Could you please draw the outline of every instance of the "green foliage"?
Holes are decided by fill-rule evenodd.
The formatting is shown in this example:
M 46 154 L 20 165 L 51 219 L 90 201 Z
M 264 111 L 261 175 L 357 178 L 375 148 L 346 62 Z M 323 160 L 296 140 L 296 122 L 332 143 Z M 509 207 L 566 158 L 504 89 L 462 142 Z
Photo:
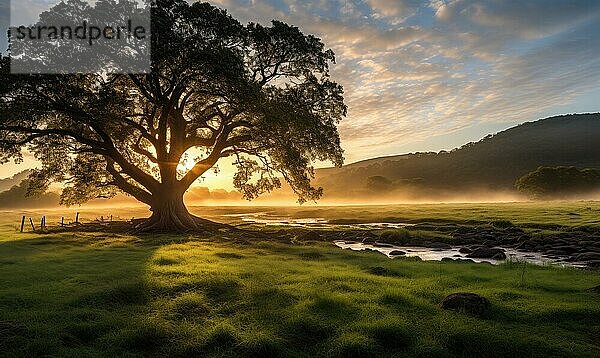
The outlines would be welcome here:
M 573 197 L 586 194 L 600 190 L 600 169 L 579 169 L 575 167 L 539 167 L 538 169 L 518 179 L 514 185 L 517 189 L 533 198 L 538 199 Z
M 279 187 L 281 178 L 289 184 L 301 202 L 320 199 L 322 190 L 311 185 L 314 174 L 313 163 L 321 160 L 340 167 L 344 159 L 336 124 L 346 116 L 342 87 L 330 79 L 329 65 L 335 61 L 334 54 L 315 36 L 304 34 L 296 27 L 277 21 L 268 26 L 251 23 L 244 25 L 223 11 L 207 3 L 178 0 L 158 0 L 152 2 L 152 73 L 146 74 L 11 75 L 9 58 L 0 58 L 0 72 L 4 78 L 0 85 L 0 163 L 23 160 L 22 150 L 27 149 L 43 164 L 30 175 L 30 194 L 43 193 L 53 181 L 66 184 L 61 201 L 65 204 L 78 204 L 97 197 L 110 197 L 122 191 L 153 207 L 168 207 L 170 201 L 180 200 L 191 184 L 216 165 L 221 158 L 233 157 L 238 170 L 233 184 L 248 200 Z M 77 1 L 59 4 L 43 14 L 47 16 L 93 11 L 90 6 L 79 10 Z M 102 1 L 101 6 L 133 7 L 134 1 Z M 183 165 L 186 159 L 192 160 L 193 168 Z

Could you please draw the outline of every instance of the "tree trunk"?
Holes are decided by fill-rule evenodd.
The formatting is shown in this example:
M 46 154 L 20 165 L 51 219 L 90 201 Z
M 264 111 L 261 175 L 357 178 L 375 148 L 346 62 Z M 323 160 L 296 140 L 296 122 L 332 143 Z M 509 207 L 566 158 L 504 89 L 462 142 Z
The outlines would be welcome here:
M 151 206 L 152 216 L 140 224 L 137 228 L 141 231 L 184 232 L 199 230 L 203 220 L 190 214 L 185 205 L 183 199 L 183 194 L 179 194 L 177 190 L 174 190 L 170 193 L 153 194 L 154 201 Z

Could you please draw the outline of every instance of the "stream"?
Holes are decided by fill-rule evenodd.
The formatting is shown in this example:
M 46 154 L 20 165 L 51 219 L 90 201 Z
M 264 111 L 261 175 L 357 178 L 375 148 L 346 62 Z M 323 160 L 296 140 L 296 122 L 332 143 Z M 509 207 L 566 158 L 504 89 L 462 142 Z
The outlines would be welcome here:
M 259 212 L 255 213 L 235 214 L 227 214 L 222 216 L 233 218 L 237 218 L 244 223 L 237 225 L 239 226 L 256 224 L 270 226 L 283 226 L 305 228 L 315 229 L 322 228 L 366 229 L 384 229 L 389 228 L 391 229 L 412 226 L 415 224 L 403 223 L 375 222 L 373 223 L 363 223 L 343 224 L 331 223 L 324 218 L 292 218 L 274 215 L 266 212 Z
M 566 261 L 568 257 L 549 257 L 541 253 L 533 252 L 525 252 L 509 248 L 503 248 L 508 259 L 503 260 L 472 258 L 468 258 L 466 254 L 461 254 L 459 251 L 461 247 L 457 246 L 450 249 L 440 249 L 423 247 L 407 246 L 399 246 L 388 244 L 366 244 L 358 242 L 354 242 L 339 240 L 334 242 L 335 245 L 343 249 L 349 249 L 355 251 L 359 251 L 370 250 L 379 252 L 391 258 L 404 257 L 418 257 L 425 261 L 440 261 L 445 258 L 450 258 L 454 260 L 468 260 L 478 263 L 488 263 L 496 265 L 509 261 L 516 262 L 524 262 L 537 265 L 557 265 L 567 267 L 577 267 L 581 268 L 586 267 L 585 263 L 571 262 Z M 395 251 L 400 251 L 406 253 L 403 255 L 396 255 L 390 254 Z
M 399 246 L 381 243 L 370 244 L 352 241 L 336 240 L 333 244 L 342 249 L 347 249 L 355 251 L 361 251 L 370 250 L 379 252 L 391 258 L 404 257 L 418 257 L 425 261 L 440 261 L 444 259 L 460 260 L 497 265 L 506 262 L 524 262 L 537 265 L 557 265 L 567 267 L 586 267 L 585 262 L 568 262 L 568 256 L 547 255 L 539 252 L 532 252 L 520 251 L 512 248 L 498 247 L 504 250 L 506 255 L 506 260 L 468 258 L 466 254 L 459 253 L 461 246 L 456 246 L 446 249 L 411 246 Z M 236 226 L 252 225 L 283 226 L 312 229 L 325 229 L 329 228 L 346 229 L 391 229 L 407 227 L 415 224 L 383 222 L 342 224 L 331 223 L 324 218 L 293 218 L 276 215 L 266 212 L 254 212 L 256 213 L 228 214 L 224 216 L 242 221 Z M 395 251 L 402 251 L 402 255 L 391 254 Z

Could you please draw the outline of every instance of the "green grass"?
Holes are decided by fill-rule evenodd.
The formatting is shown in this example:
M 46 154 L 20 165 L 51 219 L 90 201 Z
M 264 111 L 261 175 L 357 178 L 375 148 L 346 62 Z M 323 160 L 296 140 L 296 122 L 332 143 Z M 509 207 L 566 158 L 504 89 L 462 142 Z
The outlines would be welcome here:
M 295 244 L 267 241 L 236 244 L 229 235 L 208 237 L 172 236 L 137 236 L 85 233 L 71 233 L 44 235 L 14 233 L 12 216 L 19 217 L 19 212 L 5 217 L 0 242 L 0 356 L 122 357 L 151 356 L 359 357 L 365 356 L 460 357 L 568 356 L 595 357 L 600 355 L 600 295 L 587 289 L 600 284 L 600 275 L 595 271 L 528 266 L 514 263 L 497 267 L 486 264 L 423 262 L 403 258 L 391 260 L 380 254 L 341 250 L 328 243 Z M 438 304 L 446 294 L 463 291 L 480 293 L 491 301 L 490 311 L 480 318 L 440 309 Z M 355 210 L 354 216 L 368 215 Z
M 499 227 L 510 225 L 534 228 L 553 228 L 557 226 L 573 227 L 586 226 L 600 228 L 600 201 L 566 201 L 560 202 L 479 203 L 418 204 L 343 206 L 264 207 L 193 207 L 192 211 L 205 216 L 217 218 L 224 214 L 233 213 L 266 212 L 294 218 L 322 218 L 340 223 L 397 222 L 414 223 L 427 222 L 492 223 Z
M 265 212 L 285 217 L 298 218 L 322 218 L 336 222 L 343 223 L 391 222 L 412 223 L 430 222 L 435 223 L 453 222 L 464 223 L 490 223 L 502 228 L 511 225 L 533 228 L 553 228 L 557 226 L 572 227 L 590 226 L 596 229 L 600 228 L 600 201 L 566 201 L 562 202 L 477 203 L 415 204 L 344 206 L 285 206 L 281 207 L 255 206 L 222 207 L 202 206 L 191 207 L 190 211 L 197 215 L 214 220 L 233 223 L 242 223 L 239 217 L 222 216 L 230 214 Z M 41 215 L 46 215 L 49 225 L 58 223 L 63 216 L 66 222 L 75 221 L 75 212 L 81 212 L 80 220 L 87 221 L 103 218 L 106 220 L 111 214 L 115 219 L 129 219 L 149 216 L 149 210 L 140 207 L 136 208 L 116 208 L 94 209 L 83 208 L 59 209 L 40 211 L 1 212 L 0 228 L 15 230 L 20 225 L 21 215 L 34 216 L 34 225 L 38 226 Z M 30 230 L 29 222 L 27 221 L 24 229 Z

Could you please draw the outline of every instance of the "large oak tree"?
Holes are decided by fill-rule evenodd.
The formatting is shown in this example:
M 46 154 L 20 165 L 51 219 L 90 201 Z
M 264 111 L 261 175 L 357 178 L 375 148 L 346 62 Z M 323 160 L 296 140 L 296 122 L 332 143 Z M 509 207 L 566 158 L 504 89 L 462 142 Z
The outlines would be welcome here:
M 342 87 L 329 79 L 329 66 L 334 60 L 334 54 L 316 37 L 304 34 L 297 28 L 275 20 L 267 27 L 252 23 L 243 25 L 222 10 L 205 3 L 190 4 L 182 0 L 156 0 L 152 8 L 152 72 L 147 74 L 10 75 L 10 59 L 2 59 L 0 89 L 0 161 L 22 160 L 23 149 L 31 153 L 43 164 L 30 177 L 30 194 L 44 192 L 52 182 L 63 182 L 62 204 L 77 204 L 99 197 L 110 197 L 121 191 L 150 206 L 153 215 L 139 227 L 143 230 L 190 230 L 199 228 L 204 221 L 191 215 L 184 204 L 183 195 L 197 179 L 216 165 L 221 158 L 232 157 L 237 170 L 233 183 L 249 200 L 278 187 L 282 177 L 299 197 L 299 201 L 316 200 L 322 195 L 322 189 L 311 186 L 315 161 L 328 161 L 339 166 L 344 160 L 336 125 L 346 114 Z M 181 165 L 185 158 L 194 160 L 193 166 L 187 168 Z

